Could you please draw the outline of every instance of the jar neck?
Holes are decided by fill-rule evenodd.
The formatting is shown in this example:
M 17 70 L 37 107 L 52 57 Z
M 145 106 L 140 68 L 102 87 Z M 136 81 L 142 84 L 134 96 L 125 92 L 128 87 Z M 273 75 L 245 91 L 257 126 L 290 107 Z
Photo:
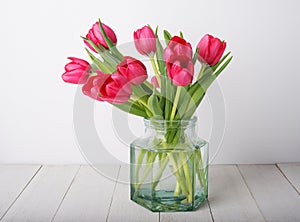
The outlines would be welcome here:
M 174 121 L 166 120 L 146 119 L 144 119 L 144 123 L 146 128 L 146 131 L 153 131 L 161 133 L 172 131 L 177 131 L 179 130 L 183 132 L 187 131 L 192 132 L 194 132 L 196 127 L 197 119 L 198 118 L 194 117 L 188 120 L 172 120 Z

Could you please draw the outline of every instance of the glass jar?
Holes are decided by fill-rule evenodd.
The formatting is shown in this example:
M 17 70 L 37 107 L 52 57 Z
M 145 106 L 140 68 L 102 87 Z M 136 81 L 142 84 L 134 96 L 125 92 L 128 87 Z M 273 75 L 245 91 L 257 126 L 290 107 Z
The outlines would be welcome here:
M 144 121 L 146 130 L 144 136 L 135 140 L 130 146 L 131 193 L 131 200 L 150 210 L 155 212 L 176 211 L 191 211 L 195 209 L 208 198 L 208 143 L 198 137 L 196 130 L 196 124 L 197 120 L 194 116 L 191 120 L 173 120 L 175 121 L 145 119 Z

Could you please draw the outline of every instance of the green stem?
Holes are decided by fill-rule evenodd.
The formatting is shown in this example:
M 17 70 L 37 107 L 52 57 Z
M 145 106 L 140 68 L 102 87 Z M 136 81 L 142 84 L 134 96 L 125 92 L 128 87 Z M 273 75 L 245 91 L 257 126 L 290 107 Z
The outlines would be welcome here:
M 114 56 L 121 61 L 122 61 L 124 57 L 116 47 L 115 46 L 109 49 L 111 50 L 111 51 Z
M 207 196 L 207 185 L 206 180 L 208 179 L 206 179 L 203 167 L 203 164 L 201 151 L 200 148 L 197 153 L 199 163 L 198 161 L 198 163 L 197 172 L 198 170 L 198 175 L 200 182 L 203 187 L 204 191 L 204 192 Z M 200 169 L 200 174 L 199 172 Z
M 175 115 L 178 103 L 180 96 L 181 88 L 183 87 L 179 86 L 177 88 L 175 97 L 171 113 L 170 119 L 171 121 L 174 120 Z
M 115 72 L 116 67 L 119 63 L 119 61 L 115 59 L 116 58 L 107 51 L 104 51 L 101 55 L 104 60 L 113 67 L 113 68 Z
M 177 178 L 177 182 L 179 183 L 182 190 L 183 194 L 188 194 L 186 186 L 183 180 L 182 176 L 180 176 L 179 170 L 179 166 L 178 168 L 176 161 L 173 156 L 171 152 L 169 155 L 169 157 L 172 163 L 173 167 L 173 173 L 176 177 Z
M 186 180 L 186 179 L 182 165 L 180 162 L 180 158 L 181 157 L 177 156 L 179 163 L 179 174 L 183 181 L 187 181 Z M 187 187 L 185 182 L 184 182 L 184 186 Z M 179 188 L 181 188 L 180 185 Z M 174 194 L 175 196 L 175 191 Z M 177 183 L 176 184 L 177 186 Z M 176 189 L 175 190 L 176 192 Z
M 186 159 L 184 153 L 180 153 L 181 158 L 179 159 L 181 159 L 181 163 L 183 167 L 184 172 L 187 184 L 188 194 L 188 202 L 191 203 L 193 198 L 193 191 L 192 180 L 189 167 L 188 164 L 188 159 Z
M 139 172 L 142 165 L 143 160 L 146 153 L 146 150 L 142 149 L 141 150 L 138 157 L 136 169 L 136 179 L 135 183 L 138 184 L 139 182 Z
M 148 57 L 150 58 L 151 64 L 152 66 L 157 79 L 159 86 L 161 86 L 161 80 L 158 69 L 157 68 L 155 61 L 153 56 Z
M 159 169 L 157 174 L 156 175 L 152 184 L 152 190 L 155 190 L 156 186 L 157 186 L 164 171 L 169 161 L 169 157 L 167 155 L 163 161 L 162 161 Z
M 200 71 L 198 75 L 197 81 L 199 81 L 203 75 L 206 68 L 206 64 L 202 63 L 202 65 Z
M 150 158 L 148 162 L 147 160 L 147 166 L 139 183 L 136 183 L 136 191 L 138 191 L 139 190 L 141 186 L 144 182 L 147 176 L 151 170 L 151 169 L 153 166 L 154 161 L 156 157 L 157 153 L 150 153 Z
M 176 185 L 174 193 L 175 196 L 179 196 L 181 191 L 181 189 L 180 185 L 178 181 L 176 181 Z

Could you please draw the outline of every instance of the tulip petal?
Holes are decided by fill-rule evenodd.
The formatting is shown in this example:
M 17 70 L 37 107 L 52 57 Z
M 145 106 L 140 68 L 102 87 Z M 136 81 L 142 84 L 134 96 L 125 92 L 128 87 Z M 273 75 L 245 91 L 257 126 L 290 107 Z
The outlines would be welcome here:
M 217 53 L 217 55 L 214 60 L 213 60 L 211 65 L 214 65 L 218 63 L 222 56 L 226 48 L 226 42 L 224 42 L 220 48 L 219 46 L 219 49 Z
M 124 77 L 131 83 L 137 85 L 143 83 L 147 78 L 148 77 L 146 68 L 144 64 L 140 61 L 134 58 L 129 56 L 125 56 L 123 60 L 117 66 L 117 71 L 120 75 Z
M 100 29 L 99 22 L 97 22 L 93 24 L 92 28 L 91 28 L 86 36 L 89 39 L 96 45 L 98 46 L 100 45 L 107 49 L 108 49 L 108 47 Z M 117 40 L 116 36 L 113 30 L 108 26 L 102 23 L 103 28 L 107 36 L 112 42 L 114 44 L 116 44 Z M 89 48 L 95 52 L 98 52 L 86 41 L 84 41 L 85 43 Z
M 80 65 L 72 62 L 65 65 L 65 71 L 70 71 L 78 69 L 83 69 L 84 71 L 84 68 Z
M 173 81 L 174 85 L 179 86 L 185 86 L 189 85 L 192 81 L 192 77 L 188 71 L 184 69 L 180 69 L 182 70 L 179 70 L 179 72 L 177 72 L 173 79 Z
M 174 54 L 171 48 L 169 47 L 168 47 L 164 49 L 164 60 L 167 62 L 173 62 L 172 59 L 173 61 L 172 57 L 173 59 L 173 54 Z
M 144 26 L 144 27 L 134 32 L 134 42 L 135 46 L 139 53 L 144 55 L 148 55 L 154 52 L 156 52 L 156 38 L 151 28 L 147 26 Z
M 68 57 L 68 59 L 69 59 L 74 63 L 78 64 L 84 67 L 88 67 L 89 65 L 90 64 L 86 61 L 85 60 L 74 57 Z
M 77 69 L 69 71 L 65 72 L 62 76 L 62 79 L 66 82 L 76 84 L 81 84 L 85 82 L 88 76 L 88 73 L 84 70 Z
M 157 76 L 153 76 L 151 79 L 151 84 L 155 86 L 156 88 L 160 88 L 158 81 L 156 77 Z
M 93 76 L 92 78 L 91 76 L 83 86 L 82 89 L 83 94 L 84 94 L 94 99 L 97 99 L 98 101 L 98 88 L 94 86 L 94 81 L 97 77 L 98 76 Z
M 101 45 L 107 49 L 108 49 L 108 47 L 103 37 L 100 29 L 99 24 L 97 21 L 93 26 L 92 29 L 94 37 L 95 35 L 96 40 L 92 42 L 100 44 Z

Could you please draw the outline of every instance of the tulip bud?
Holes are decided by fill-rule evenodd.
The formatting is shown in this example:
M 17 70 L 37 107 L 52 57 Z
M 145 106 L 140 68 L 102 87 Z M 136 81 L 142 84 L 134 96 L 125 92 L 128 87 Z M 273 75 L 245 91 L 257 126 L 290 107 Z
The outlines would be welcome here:
M 156 88 L 160 88 L 158 81 L 156 77 L 157 76 L 153 76 L 151 79 L 151 84 L 155 86 Z
M 144 64 L 140 61 L 132 57 L 128 56 L 124 56 L 124 58 L 122 62 L 118 64 L 116 68 L 118 73 L 124 77 L 131 83 L 135 85 L 138 85 L 143 83 L 147 78 L 148 77 L 146 68 Z
M 110 74 L 112 75 L 102 73 L 101 71 L 97 71 L 97 75 L 95 76 L 90 77 L 83 87 L 82 90 L 84 94 L 96 100 L 101 101 L 105 101 L 114 104 L 120 104 L 124 103 L 128 101 L 132 93 L 132 89 L 130 84 L 127 79 L 120 75 L 116 73 Z
M 86 34 L 86 38 L 90 39 L 94 44 L 98 46 L 102 46 L 107 49 L 108 49 L 108 46 L 102 34 L 100 29 L 99 22 L 96 22 L 89 31 L 87 35 Z M 111 40 L 113 44 L 116 44 L 117 42 L 117 38 L 113 30 L 108 26 L 102 23 L 103 28 L 108 38 Z M 97 53 L 97 51 L 86 41 L 84 41 L 87 46 L 93 51 Z
M 222 56 L 225 50 L 226 46 L 226 42 L 223 42 L 219 39 L 212 36 L 213 35 L 206 34 L 200 41 L 197 46 L 199 49 L 198 59 L 203 63 L 205 63 L 209 65 L 210 66 L 212 66 L 218 63 Z
M 135 46 L 139 53 L 143 55 L 150 55 L 156 52 L 156 38 L 151 28 L 147 26 L 144 26 L 144 27 L 134 32 L 134 40 Z
M 90 64 L 86 61 L 78 58 L 72 57 L 67 57 L 72 61 L 65 65 L 65 72 L 62 76 L 62 79 L 66 82 L 76 84 L 81 84 L 85 83 L 89 75 Z
M 174 36 L 169 42 L 167 47 L 165 48 L 164 53 L 164 58 L 166 63 L 168 76 L 170 78 L 174 85 L 179 86 L 186 86 L 190 84 L 192 82 L 194 73 L 194 64 L 192 58 L 192 49 L 191 45 L 182 38 L 178 37 L 179 36 Z

